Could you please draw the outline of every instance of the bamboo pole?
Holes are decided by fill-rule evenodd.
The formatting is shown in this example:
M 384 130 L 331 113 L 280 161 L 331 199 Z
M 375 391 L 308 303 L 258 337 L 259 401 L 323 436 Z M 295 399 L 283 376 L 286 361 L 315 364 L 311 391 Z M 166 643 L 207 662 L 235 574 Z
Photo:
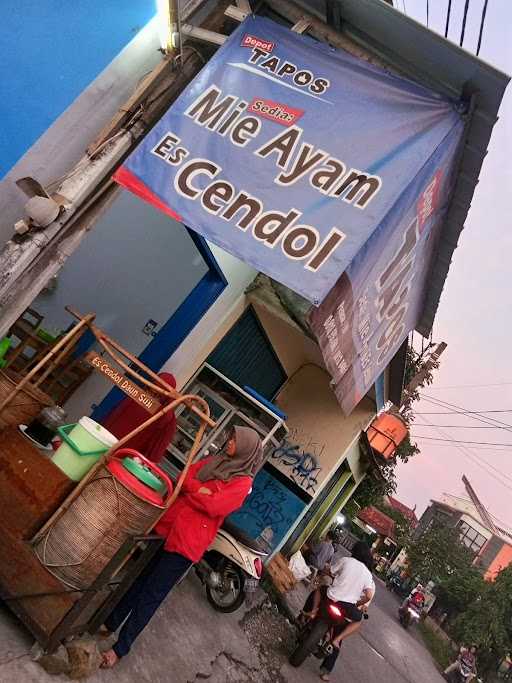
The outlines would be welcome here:
M 76 338 L 72 338 L 67 345 L 63 348 L 58 356 L 50 363 L 48 368 L 42 374 L 34 383 L 34 387 L 39 387 L 44 381 L 59 364 L 66 356 L 81 337 L 86 330 L 82 328 L 79 335 L 76 335 Z
M 161 395 L 175 399 L 181 396 L 179 392 L 167 384 L 153 371 L 132 354 L 103 332 L 96 325 L 90 324 L 88 326 L 100 344 L 113 360 L 128 374 L 134 377 L 143 384 L 157 393 Z M 138 366 L 138 368 L 146 373 L 158 383 L 157 385 L 144 378 L 114 353 L 109 347 L 109 344 L 131 362 Z M 206 420 L 207 424 L 213 428 L 216 424 L 209 416 L 209 411 L 206 415 L 198 408 L 192 404 L 188 407 L 202 419 Z M 78 320 L 82 320 L 83 316 L 70 307 L 66 307 L 66 310 Z
M 205 401 L 198 396 L 190 395 L 183 395 L 168 405 L 163 407 L 161 411 L 150 418 L 119 441 L 105 454 L 98 461 L 81 480 L 59 507 L 30 541 L 30 545 L 35 545 L 69 508 L 93 478 L 99 469 L 105 465 L 118 449 L 152 423 L 187 400 L 192 400 L 205 404 L 209 413 L 209 408 Z M 193 459 L 197 453 L 206 427 L 206 421 L 202 420 L 185 466 L 176 484 L 175 490 L 166 505 L 166 510 L 174 502 L 182 486 L 184 478 L 187 474 Z
M 58 351 L 72 339 L 86 326 L 96 317 L 92 314 L 89 314 L 81 319 L 78 324 L 59 341 L 30 371 L 15 387 L 11 393 L 4 399 L 0 405 L 0 416 L 6 407 L 32 378 L 52 357 L 56 355 Z

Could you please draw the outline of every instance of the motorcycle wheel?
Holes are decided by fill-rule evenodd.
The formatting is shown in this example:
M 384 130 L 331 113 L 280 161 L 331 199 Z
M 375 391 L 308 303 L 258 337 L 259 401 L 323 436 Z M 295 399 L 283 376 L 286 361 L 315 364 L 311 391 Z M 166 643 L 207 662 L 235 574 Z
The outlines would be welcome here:
M 315 651 L 320 641 L 324 636 L 327 629 L 327 624 L 321 620 L 316 620 L 305 636 L 299 642 L 299 643 L 289 659 L 289 663 L 294 667 L 299 667 L 303 664 L 307 657 Z
M 244 588 L 245 580 L 245 574 L 240 568 L 225 560 L 218 569 L 222 576 L 222 585 L 218 588 L 212 588 L 206 584 L 206 593 L 208 601 L 213 608 L 218 611 L 224 613 L 232 613 L 239 609 L 243 603 L 245 598 L 245 592 Z

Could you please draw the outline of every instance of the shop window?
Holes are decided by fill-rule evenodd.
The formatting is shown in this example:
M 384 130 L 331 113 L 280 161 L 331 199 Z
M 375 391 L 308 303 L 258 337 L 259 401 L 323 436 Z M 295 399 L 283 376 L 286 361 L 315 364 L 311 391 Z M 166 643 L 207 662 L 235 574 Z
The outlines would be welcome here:
M 487 539 L 468 524 L 463 521 L 459 523 L 458 528 L 461 542 L 476 554 L 478 554 L 485 544 Z

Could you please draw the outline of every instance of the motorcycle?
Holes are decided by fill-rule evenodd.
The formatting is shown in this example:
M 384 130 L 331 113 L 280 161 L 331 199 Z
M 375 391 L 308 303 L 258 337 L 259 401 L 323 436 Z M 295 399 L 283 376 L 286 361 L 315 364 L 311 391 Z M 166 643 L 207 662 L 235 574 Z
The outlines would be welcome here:
M 400 607 L 398 611 L 399 619 L 400 622 L 405 629 L 408 629 L 411 624 L 418 623 L 420 620 L 422 611 L 420 607 L 413 602 L 409 600 L 406 605 Z
M 288 662 L 294 667 L 300 667 L 311 654 L 322 660 L 333 651 L 332 641 L 350 622 L 343 609 L 336 602 L 326 597 L 321 600 L 318 615 L 312 620 L 303 619 L 300 625 L 297 645 Z M 368 615 L 364 613 L 363 618 L 367 619 Z
M 401 580 L 399 576 L 395 575 L 388 579 L 387 585 L 388 589 L 392 592 L 394 592 L 398 594 L 400 593 L 402 588 L 402 584 Z
M 460 660 L 458 664 L 458 669 L 457 669 L 449 674 L 447 680 L 451 683 L 465 683 L 472 678 L 474 674 L 471 666 L 464 662 L 464 660 Z
M 269 553 L 269 549 L 262 542 L 252 538 L 234 524 L 226 520 L 216 536 L 212 544 L 200 562 L 195 565 L 195 571 L 205 587 L 208 601 L 217 612 L 230 613 L 235 611 L 254 594 L 258 587 L 263 570 L 263 560 Z

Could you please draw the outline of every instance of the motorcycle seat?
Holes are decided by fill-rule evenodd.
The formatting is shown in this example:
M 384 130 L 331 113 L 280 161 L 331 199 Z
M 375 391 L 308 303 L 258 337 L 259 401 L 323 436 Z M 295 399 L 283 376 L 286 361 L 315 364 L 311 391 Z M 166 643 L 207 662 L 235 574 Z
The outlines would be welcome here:
M 262 555 L 268 555 L 269 549 L 264 546 L 264 544 L 253 538 L 233 523 L 227 520 L 225 520 L 221 528 L 236 539 L 240 543 L 255 553 Z

